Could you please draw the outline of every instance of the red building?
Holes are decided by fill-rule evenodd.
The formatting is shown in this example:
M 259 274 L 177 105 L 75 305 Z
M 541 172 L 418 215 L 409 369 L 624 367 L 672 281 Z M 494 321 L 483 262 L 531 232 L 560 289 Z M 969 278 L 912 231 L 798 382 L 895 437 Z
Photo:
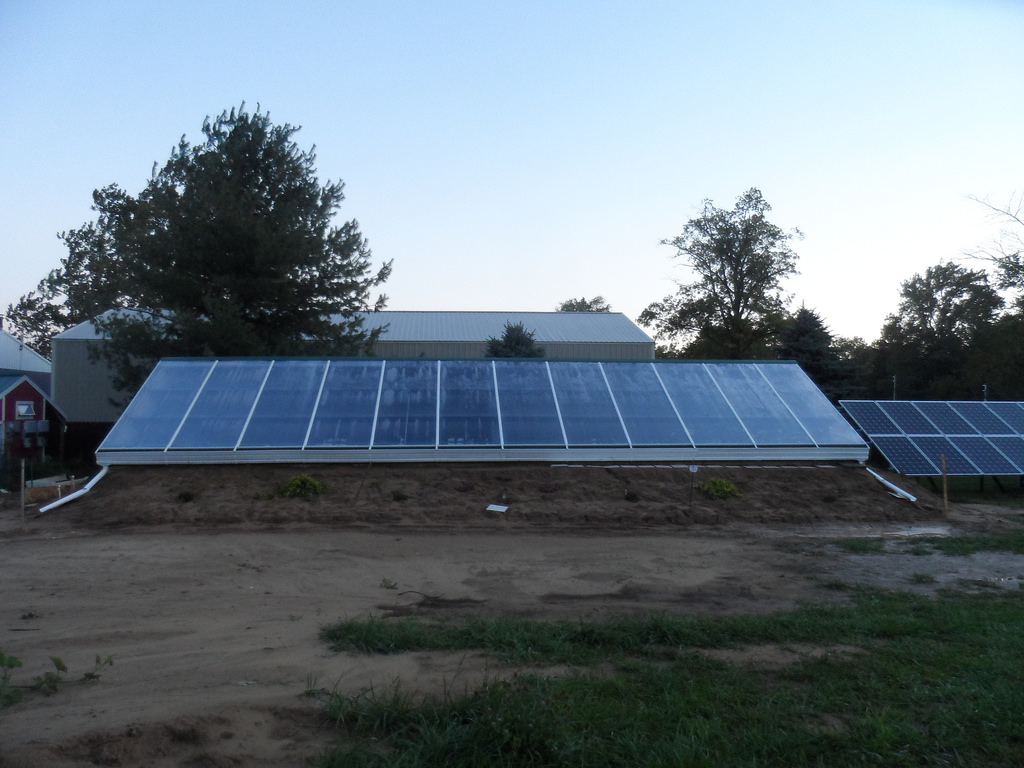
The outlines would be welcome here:
M 61 434 L 65 420 L 63 415 L 49 399 L 41 388 L 26 375 L 0 375 L 0 426 L 3 438 L 0 447 L 0 454 L 14 458 L 41 459 L 50 454 L 59 453 L 59 446 L 53 445 L 53 436 Z

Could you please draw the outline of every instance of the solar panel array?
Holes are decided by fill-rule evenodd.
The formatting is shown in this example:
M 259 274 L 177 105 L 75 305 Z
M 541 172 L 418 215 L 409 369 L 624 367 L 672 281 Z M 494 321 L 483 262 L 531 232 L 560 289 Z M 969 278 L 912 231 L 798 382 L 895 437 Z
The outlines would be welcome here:
M 589 460 L 599 461 L 676 460 L 866 460 L 868 446 L 796 364 L 768 363 L 607 362 L 510 360 L 251 359 L 168 359 L 160 362 L 96 452 L 100 464 L 281 461 Z
M 894 468 L 903 474 L 928 476 L 941 475 L 944 455 L 947 475 L 1024 475 L 1024 402 L 938 401 L 866 401 L 842 400 L 840 404 Z

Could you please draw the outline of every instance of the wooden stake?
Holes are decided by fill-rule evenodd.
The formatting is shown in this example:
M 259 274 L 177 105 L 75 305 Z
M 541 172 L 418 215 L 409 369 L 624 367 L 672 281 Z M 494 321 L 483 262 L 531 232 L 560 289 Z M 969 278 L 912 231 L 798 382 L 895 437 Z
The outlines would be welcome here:
M 943 487 L 944 516 L 948 517 L 949 512 L 948 505 L 948 481 L 946 463 L 946 457 L 944 453 L 940 455 L 942 471 Z
M 25 483 L 25 459 L 21 459 L 20 470 L 21 507 L 21 518 L 22 528 L 25 524 L 26 488 Z

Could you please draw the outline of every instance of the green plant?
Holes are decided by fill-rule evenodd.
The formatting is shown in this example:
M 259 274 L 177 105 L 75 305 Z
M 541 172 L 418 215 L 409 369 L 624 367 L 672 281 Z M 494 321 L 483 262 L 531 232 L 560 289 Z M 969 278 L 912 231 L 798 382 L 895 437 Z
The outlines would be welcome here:
M 381 580 L 380 587 L 386 589 L 392 590 L 397 589 L 397 584 L 396 582 L 385 577 Z
M 401 502 L 406 500 L 409 498 L 408 494 L 403 491 L 399 489 L 396 489 L 391 492 L 392 499 L 397 502 Z
M 932 574 L 916 572 L 910 575 L 910 582 L 914 584 L 930 584 L 935 583 L 936 579 Z
M 191 491 L 182 491 L 177 494 L 176 499 L 180 503 L 188 503 L 194 501 L 195 497 L 195 493 Z
M 59 685 L 69 670 L 61 658 L 56 656 L 49 656 L 50 659 L 54 666 L 56 671 L 48 671 L 34 678 L 32 688 L 48 695 L 52 694 L 57 692 Z
M 721 500 L 733 497 L 738 497 L 742 495 L 736 487 L 731 481 L 721 478 L 710 478 L 699 486 L 700 490 L 712 499 Z
M 624 493 L 624 497 L 626 501 L 633 502 L 637 502 L 640 498 L 636 491 L 627 488 Z
M 104 658 L 97 654 L 95 658 L 93 669 L 84 673 L 81 681 L 86 682 L 97 681 L 101 678 L 100 670 L 108 666 L 113 666 L 114 663 L 112 654 Z
M 14 687 L 11 682 L 11 670 L 22 666 L 22 662 L 18 658 L 0 653 L 0 708 L 9 706 L 20 701 L 23 695 L 21 690 Z
M 281 487 L 280 492 L 281 495 L 289 498 L 298 497 L 304 497 L 306 498 L 325 493 L 327 489 L 327 485 L 325 483 L 318 481 L 307 475 L 298 475 L 290 480 Z

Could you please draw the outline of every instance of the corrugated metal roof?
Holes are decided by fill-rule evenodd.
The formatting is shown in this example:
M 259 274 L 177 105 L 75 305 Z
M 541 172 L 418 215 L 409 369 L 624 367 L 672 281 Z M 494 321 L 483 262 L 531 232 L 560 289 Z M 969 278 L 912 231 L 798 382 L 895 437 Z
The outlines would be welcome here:
M 501 312 L 383 311 L 362 314 L 366 331 L 388 326 L 382 338 L 390 340 L 431 341 L 479 341 L 502 336 L 506 323 L 522 323 L 526 330 L 534 332 L 536 342 L 600 342 L 653 344 L 653 339 L 622 313 L 514 312 Z
M 445 311 L 383 311 L 379 312 L 358 313 L 364 318 L 364 328 L 369 331 L 387 325 L 387 329 L 383 337 L 392 340 L 427 341 L 479 341 L 502 336 L 506 322 L 514 324 L 521 322 L 527 330 L 533 332 L 537 342 L 600 342 L 653 344 L 653 339 L 622 313 L 519 312 Z M 59 334 L 56 338 L 93 340 L 102 338 L 91 320 L 79 324 Z
M 51 369 L 50 362 L 45 358 L 20 340 L 5 331 L 0 330 L 0 368 L 17 370 L 49 373 Z

